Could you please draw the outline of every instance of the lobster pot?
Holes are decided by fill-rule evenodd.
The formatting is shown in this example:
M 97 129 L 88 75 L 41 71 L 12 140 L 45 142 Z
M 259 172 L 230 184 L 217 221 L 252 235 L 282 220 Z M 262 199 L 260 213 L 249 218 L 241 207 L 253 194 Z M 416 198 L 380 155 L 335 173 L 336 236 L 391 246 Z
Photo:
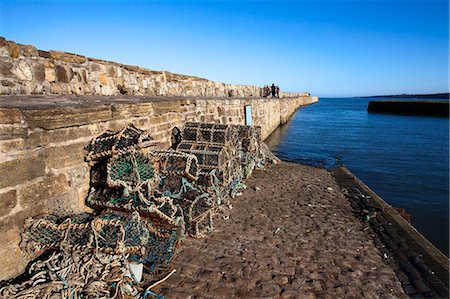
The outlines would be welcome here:
M 137 211 L 149 217 L 158 224 L 165 226 L 170 226 L 175 224 L 178 210 L 174 204 L 171 198 L 162 196 L 156 191 L 160 183 L 160 177 L 155 168 L 152 157 L 146 155 L 139 151 L 133 151 L 126 155 L 117 156 L 108 160 L 106 166 L 102 163 L 97 163 L 91 167 L 91 187 L 85 203 L 92 208 L 102 210 L 107 208 L 130 212 Z
M 136 211 L 142 215 L 149 218 L 156 225 L 170 228 L 175 226 L 177 218 L 180 216 L 180 212 L 174 204 L 171 198 L 162 196 L 160 197 L 148 196 L 146 204 L 142 200 L 141 196 L 136 192 L 128 194 L 124 194 L 118 189 L 114 189 L 110 188 L 97 190 L 92 188 L 86 200 L 86 204 L 90 207 L 97 210 L 102 210 L 109 209 L 126 212 L 130 213 Z
M 32 218 L 27 220 L 20 246 L 27 253 L 41 252 L 48 249 L 60 249 L 63 245 L 75 249 L 96 251 L 109 254 L 130 254 L 129 260 L 144 263 L 149 272 L 153 273 L 160 269 L 164 269 L 168 267 L 175 253 L 179 238 L 177 231 L 173 229 L 155 227 L 152 222 L 145 218 L 141 218 L 138 212 L 130 214 L 107 210 L 99 216 L 95 217 L 85 214 L 59 218 L 55 216 L 49 216 L 41 218 Z
M 148 218 L 140 217 L 139 213 L 135 212 L 131 214 L 114 211 L 107 211 L 94 220 L 92 226 L 96 233 L 99 239 L 103 239 L 99 246 L 105 245 L 104 253 L 110 252 L 115 254 L 124 253 L 130 253 L 128 260 L 144 264 L 145 268 L 149 273 L 154 274 L 169 270 L 171 262 L 176 252 L 176 249 L 179 242 L 179 234 L 175 228 L 166 228 L 156 227 Z
M 173 151 L 167 152 L 160 151 L 152 153 L 156 159 L 156 164 L 160 174 L 160 182 L 157 188 L 156 193 L 170 198 L 175 206 L 182 210 L 182 214 L 185 226 L 185 234 L 195 237 L 204 236 L 204 232 L 209 230 L 212 226 L 212 222 L 209 224 L 210 215 L 215 203 L 214 195 L 198 184 L 198 175 L 199 169 L 196 156 L 191 154 Z
M 186 141 L 182 141 L 177 147 L 177 151 L 183 152 L 195 155 L 197 159 L 200 170 L 210 170 L 223 167 L 229 159 L 229 148 L 226 146 L 218 144 L 204 143 L 198 143 Z
M 154 163 L 157 170 L 160 174 L 165 175 L 175 175 L 179 177 L 184 177 L 190 180 L 197 180 L 198 176 L 198 162 L 196 156 L 191 154 L 170 150 L 168 151 L 153 151 L 149 153 L 153 158 Z
M 195 155 L 199 164 L 200 171 L 199 172 L 199 178 L 197 184 L 207 188 L 215 186 L 223 188 L 228 184 L 230 175 L 233 170 L 228 168 L 231 160 L 235 159 L 231 153 L 230 155 L 230 148 L 227 146 L 217 144 L 205 143 L 197 143 L 182 141 L 178 146 L 177 150 Z
M 69 245 L 77 247 L 83 247 L 91 245 L 89 230 L 93 218 L 91 214 L 83 213 L 84 214 L 74 215 L 70 217 L 59 217 L 53 214 L 44 216 L 37 218 L 30 218 L 26 220 L 20 244 L 21 249 L 30 256 L 34 256 L 37 253 L 41 253 L 49 249 L 58 249 L 63 241 L 67 242 Z
M 238 148 L 244 151 L 249 152 L 254 152 L 256 151 L 256 147 L 259 142 L 261 142 L 261 127 L 259 126 L 250 126 L 236 125 L 231 126 L 237 131 Z
M 86 161 L 96 161 L 113 156 L 125 154 L 134 149 L 146 148 L 157 144 L 150 136 L 149 132 L 138 129 L 134 125 L 130 125 L 117 132 L 109 130 L 106 130 L 94 137 L 91 141 L 85 148 L 88 152 L 86 157 Z
M 195 237 L 200 238 L 205 237 L 207 233 L 213 230 L 213 220 L 212 220 L 214 213 L 214 209 L 210 209 L 205 212 L 199 215 L 190 221 L 190 225 L 188 228 L 191 235 Z
M 129 154 L 115 157 L 110 159 L 107 164 L 107 183 L 109 187 L 114 188 L 116 187 L 125 189 L 125 192 L 142 192 L 147 188 L 150 193 L 158 183 L 159 177 L 155 169 L 154 163 L 151 158 L 138 151 L 131 151 Z
M 236 130 L 233 130 L 230 125 L 217 124 L 207 123 L 199 123 L 189 122 L 185 124 L 182 136 L 183 141 L 198 142 L 203 143 L 208 142 L 206 143 L 229 144 L 236 140 Z

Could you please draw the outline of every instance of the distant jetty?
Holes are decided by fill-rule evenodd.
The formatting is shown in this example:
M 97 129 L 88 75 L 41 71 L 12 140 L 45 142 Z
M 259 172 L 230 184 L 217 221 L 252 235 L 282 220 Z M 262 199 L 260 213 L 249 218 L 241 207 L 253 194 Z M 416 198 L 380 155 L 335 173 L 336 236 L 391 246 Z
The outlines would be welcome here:
M 432 94 L 407 94 L 387 95 L 368 96 L 360 97 L 361 98 L 382 98 L 384 99 L 389 98 L 396 99 L 400 98 L 405 99 L 437 99 L 441 100 L 444 99 L 449 99 L 450 94 L 448 93 L 436 93 Z
M 368 112 L 389 113 L 403 114 L 422 115 L 429 115 L 434 116 L 449 117 L 449 101 L 435 101 L 427 100 L 423 101 L 413 100 L 376 100 L 374 101 L 370 101 L 367 109 Z

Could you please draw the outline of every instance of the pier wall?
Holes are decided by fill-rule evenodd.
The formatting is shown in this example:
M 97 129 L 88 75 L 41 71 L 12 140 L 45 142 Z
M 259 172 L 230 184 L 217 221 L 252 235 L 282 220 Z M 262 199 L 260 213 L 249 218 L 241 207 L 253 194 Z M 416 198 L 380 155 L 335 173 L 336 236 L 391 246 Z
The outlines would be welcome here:
M 178 96 L 225 97 L 251 97 L 258 98 L 262 96 L 262 88 L 251 85 L 227 84 L 213 81 L 198 77 L 172 73 L 167 71 L 158 71 L 84 56 L 60 51 L 46 51 L 40 50 L 31 45 L 18 44 L 0 37 L 0 95 L 41 94 L 50 94 L 103 95 L 107 96 L 118 95 Z M 292 97 L 306 94 L 281 92 L 281 97 Z
M 0 238 L 3 244 L 0 248 L 1 268 L 0 280 L 13 277 L 22 272 L 29 260 L 19 249 L 20 236 L 25 219 L 39 214 L 56 212 L 62 214 L 77 213 L 90 210 L 84 204 L 89 185 L 89 166 L 84 160 L 85 153 L 84 148 L 94 136 L 106 129 L 118 130 L 130 123 L 141 129 L 149 130 L 153 138 L 160 143 L 159 148 L 166 149 L 170 147 L 172 129 L 176 127 L 181 129 L 186 121 L 197 121 L 227 124 L 245 124 L 245 106 L 252 106 L 252 124 L 261 126 L 264 139 L 283 122 L 299 107 L 317 101 L 317 97 L 303 96 L 279 99 L 255 98 L 225 98 L 118 96 L 114 97 L 96 96 L 55 95 L 49 96 L 35 95 L 37 96 L 0 96 L 0 186 Z

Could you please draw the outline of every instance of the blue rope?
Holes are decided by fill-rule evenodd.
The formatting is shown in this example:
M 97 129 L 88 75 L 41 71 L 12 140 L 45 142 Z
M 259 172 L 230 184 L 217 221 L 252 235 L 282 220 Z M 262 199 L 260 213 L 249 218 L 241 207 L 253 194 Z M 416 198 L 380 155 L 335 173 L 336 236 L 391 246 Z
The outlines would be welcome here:
M 145 299 L 147 295 L 148 294 L 149 294 L 158 299 L 164 299 L 164 296 L 160 295 L 157 294 L 149 290 L 148 290 L 144 292 L 142 299 Z

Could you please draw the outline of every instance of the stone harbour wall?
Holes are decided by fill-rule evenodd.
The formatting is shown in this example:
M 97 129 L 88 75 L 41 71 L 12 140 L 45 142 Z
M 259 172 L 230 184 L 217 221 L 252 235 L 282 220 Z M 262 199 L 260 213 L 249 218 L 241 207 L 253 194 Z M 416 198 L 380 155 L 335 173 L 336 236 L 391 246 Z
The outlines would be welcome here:
M 262 89 L 256 86 L 220 83 L 197 77 L 171 73 L 166 71 L 156 71 L 134 66 L 126 65 L 59 51 L 41 51 L 30 45 L 18 44 L 0 37 L 0 95 L 41 94 L 52 94 L 103 95 L 107 96 L 116 95 L 182 96 L 223 97 L 262 97 Z M 308 94 L 287 93 L 281 92 L 281 97 L 291 97 Z
M 252 124 L 261 126 L 264 140 L 275 129 L 289 118 L 299 106 L 310 104 L 317 101 L 317 97 L 304 96 L 280 99 L 254 98 L 218 98 L 123 96 L 110 97 L 98 96 L 55 95 L 49 96 L 38 95 L 34 96 L 0 96 L 0 178 L 0 238 L 3 242 L 0 248 L 1 266 L 0 280 L 11 278 L 21 273 L 29 261 L 19 249 L 20 236 L 25 219 L 39 214 L 56 212 L 62 214 L 77 213 L 90 210 L 83 204 L 89 188 L 89 166 L 84 160 L 85 152 L 84 148 L 94 136 L 106 129 L 118 130 L 131 123 L 142 129 L 149 130 L 153 138 L 160 143 L 159 148 L 166 149 L 171 146 L 172 129 L 176 127 L 182 129 L 184 123 L 188 121 L 212 122 L 226 124 L 245 124 L 245 106 L 252 106 Z

